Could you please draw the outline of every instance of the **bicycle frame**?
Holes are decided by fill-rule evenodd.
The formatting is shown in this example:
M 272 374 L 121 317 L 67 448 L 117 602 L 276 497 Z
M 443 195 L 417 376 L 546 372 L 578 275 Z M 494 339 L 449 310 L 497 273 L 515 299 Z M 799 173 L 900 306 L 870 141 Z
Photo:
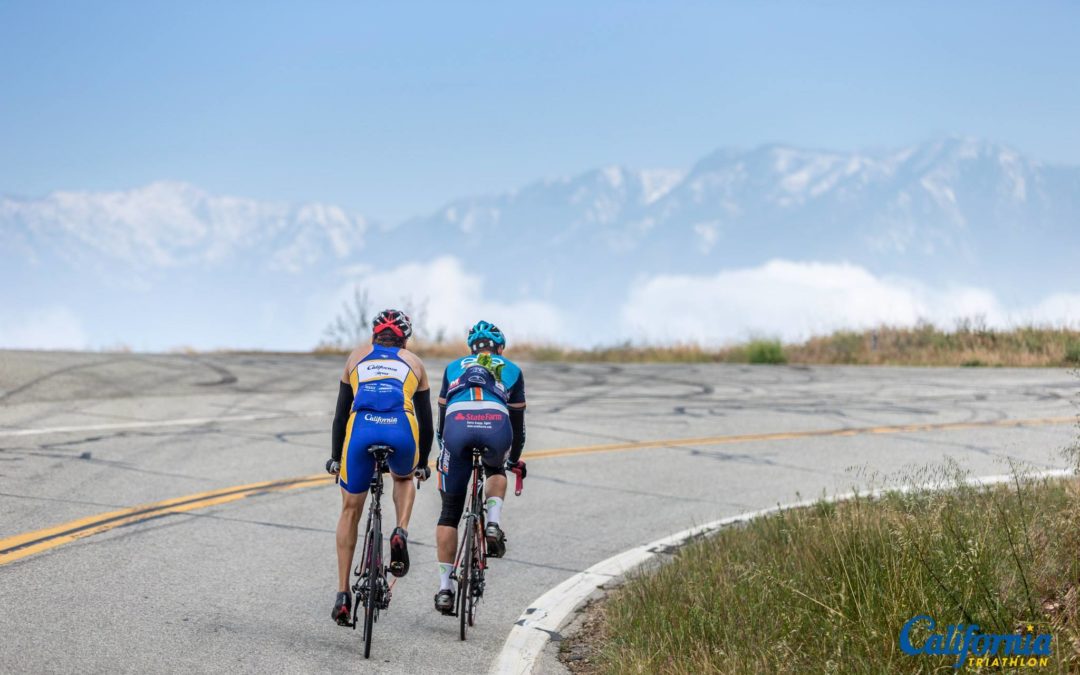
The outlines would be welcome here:
M 388 469 L 387 462 L 388 448 L 384 446 L 372 446 L 369 450 L 375 457 L 375 469 L 370 483 L 368 513 L 364 542 L 364 547 L 360 562 L 353 572 L 357 578 L 352 588 L 354 595 L 353 620 L 351 626 L 355 629 L 360 608 L 364 607 L 364 656 L 369 659 L 371 646 L 373 627 L 378 618 L 379 611 L 388 608 L 392 584 L 386 583 L 386 567 L 383 563 L 381 521 L 381 498 L 384 491 L 383 472 Z
M 460 638 L 464 641 L 467 626 L 472 626 L 474 622 L 475 606 L 484 593 L 487 553 L 484 533 L 485 511 L 483 498 L 484 476 L 483 467 L 481 459 L 484 453 L 484 448 L 472 448 L 472 468 L 470 484 L 470 498 L 463 518 L 464 526 L 451 577 L 458 582 L 457 612 L 460 623 Z
M 486 539 L 483 535 L 486 511 L 483 502 L 483 494 L 484 480 L 481 460 L 483 449 L 474 449 L 470 485 L 470 498 L 463 517 L 466 532 L 472 526 L 474 526 L 481 542 L 481 570 L 486 566 Z M 454 570 L 455 576 L 460 566 L 463 547 L 459 547 L 455 560 Z

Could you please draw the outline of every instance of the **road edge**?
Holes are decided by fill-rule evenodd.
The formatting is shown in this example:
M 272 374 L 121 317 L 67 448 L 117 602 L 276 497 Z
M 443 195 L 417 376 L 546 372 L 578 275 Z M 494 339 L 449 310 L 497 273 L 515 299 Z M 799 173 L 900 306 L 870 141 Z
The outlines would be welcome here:
M 876 497 L 888 492 L 903 492 L 937 486 L 916 485 L 884 488 L 863 493 L 850 492 L 830 497 L 797 501 L 727 517 L 684 530 L 641 546 L 635 547 L 604 560 L 573 576 L 541 595 L 528 606 L 517 620 L 489 672 L 493 675 L 528 675 L 532 673 L 549 641 L 555 636 L 561 637 L 557 631 L 589 597 L 605 585 L 661 555 L 671 555 L 690 540 L 708 535 L 722 528 L 785 510 L 810 506 L 819 502 L 837 503 L 849 500 L 857 496 Z M 974 486 L 1006 483 L 1014 480 L 1012 473 L 969 478 L 965 483 Z M 1022 476 L 1027 479 L 1042 479 L 1074 475 L 1073 469 L 1053 469 Z

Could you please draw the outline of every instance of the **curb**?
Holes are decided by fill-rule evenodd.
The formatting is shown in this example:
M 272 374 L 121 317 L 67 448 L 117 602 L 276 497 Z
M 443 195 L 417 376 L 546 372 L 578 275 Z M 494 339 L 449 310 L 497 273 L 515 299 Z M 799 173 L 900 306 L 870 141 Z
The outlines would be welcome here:
M 849 500 L 856 496 L 877 497 L 888 492 L 906 492 L 938 486 L 916 485 L 880 489 L 864 493 L 851 492 L 827 498 L 802 500 L 728 517 L 682 531 L 610 557 L 571 577 L 534 600 L 516 622 L 489 672 L 493 675 L 530 675 L 548 642 L 554 637 L 561 639 L 557 631 L 565 622 L 596 590 L 658 556 L 673 554 L 690 540 L 708 535 L 719 529 L 780 511 L 810 506 L 821 502 L 837 503 Z M 972 487 L 1012 482 L 1015 478 L 1011 473 L 970 478 L 964 482 Z M 1023 476 L 1027 480 L 1069 476 L 1075 473 L 1070 469 L 1056 469 Z

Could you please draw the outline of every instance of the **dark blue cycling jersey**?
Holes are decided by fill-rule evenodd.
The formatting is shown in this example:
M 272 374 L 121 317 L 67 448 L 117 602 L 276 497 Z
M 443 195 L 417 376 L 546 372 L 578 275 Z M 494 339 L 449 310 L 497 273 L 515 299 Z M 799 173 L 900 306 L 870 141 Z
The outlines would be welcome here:
M 504 356 L 491 355 L 492 366 L 500 369 L 500 377 L 497 381 L 488 370 L 477 364 L 477 355 L 470 355 L 451 362 L 446 367 L 440 392 L 440 399 L 446 400 L 448 405 L 466 401 L 495 401 L 505 404 L 518 404 L 525 403 L 524 377 L 520 368 Z

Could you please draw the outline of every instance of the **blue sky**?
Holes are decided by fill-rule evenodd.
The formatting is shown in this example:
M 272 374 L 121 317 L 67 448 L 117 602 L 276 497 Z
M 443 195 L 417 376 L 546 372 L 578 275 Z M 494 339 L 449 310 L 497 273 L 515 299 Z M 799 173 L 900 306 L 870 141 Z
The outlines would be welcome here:
M 216 193 L 289 201 L 321 200 L 385 221 L 429 211 L 455 196 L 504 190 L 535 179 L 613 163 L 645 167 L 683 166 L 719 145 L 749 146 L 775 141 L 839 149 L 901 145 L 952 132 L 1002 141 L 1045 160 L 1080 164 L 1079 3 L 851 3 L 573 2 L 513 3 L 7 2 L 0 7 L 0 193 L 32 197 L 57 189 L 124 189 L 162 179 L 188 181 Z

